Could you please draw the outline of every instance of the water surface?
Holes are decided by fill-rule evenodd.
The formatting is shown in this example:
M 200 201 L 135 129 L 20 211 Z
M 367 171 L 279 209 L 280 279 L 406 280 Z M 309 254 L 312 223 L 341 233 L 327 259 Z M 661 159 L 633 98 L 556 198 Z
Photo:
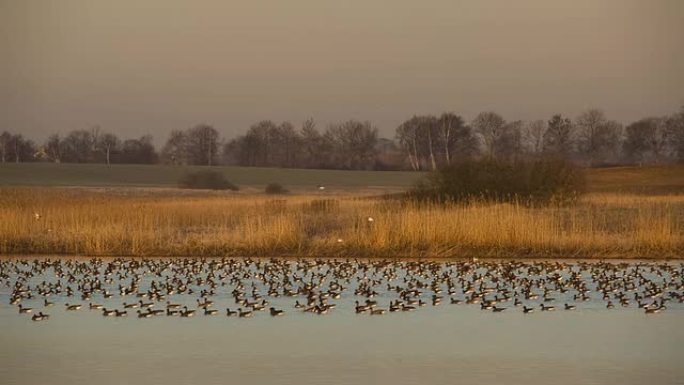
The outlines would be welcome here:
M 648 315 L 634 305 L 607 310 L 603 300 L 593 292 L 591 301 L 578 303 L 578 310 L 525 314 L 511 302 L 499 304 L 509 309 L 500 313 L 480 310 L 479 305 L 451 305 L 445 292 L 445 304 L 421 307 L 414 312 L 399 312 L 376 316 L 354 313 L 354 300 L 364 300 L 348 290 L 335 302 L 338 306 L 326 315 L 306 313 L 293 308 L 294 301 L 303 297 L 268 298 L 270 305 L 287 311 L 284 317 L 270 317 L 267 310 L 247 319 L 224 316 L 225 307 L 237 308 L 230 294 L 234 287 L 227 285 L 218 289 L 213 301 L 222 314 L 215 316 L 137 318 L 132 311 L 128 318 L 103 317 L 100 311 L 84 309 L 74 312 L 64 310 L 63 302 L 88 304 L 74 297 L 52 296 L 55 306 L 44 310 L 52 315 L 48 321 L 32 322 L 28 314 L 18 314 L 16 306 L 9 304 L 11 290 L 7 287 L 0 288 L 0 383 L 5 384 L 219 384 L 243 383 L 266 384 L 338 384 L 361 383 L 398 384 L 496 383 L 519 384 L 684 384 L 684 330 L 684 305 L 670 301 L 665 312 Z M 120 308 L 123 301 L 133 302 L 135 298 L 118 296 L 105 300 L 96 294 L 91 301 Z M 385 308 L 395 294 L 382 289 L 374 299 Z M 197 296 L 175 294 L 168 299 L 193 306 Z M 21 302 L 42 311 L 42 296 Z M 555 299 L 558 308 L 574 294 L 569 292 Z M 55 281 L 55 276 L 35 276 L 30 282 Z M 144 277 L 140 288 L 145 288 L 151 277 Z M 257 284 L 264 295 L 266 288 Z M 463 292 L 453 296 L 463 298 Z

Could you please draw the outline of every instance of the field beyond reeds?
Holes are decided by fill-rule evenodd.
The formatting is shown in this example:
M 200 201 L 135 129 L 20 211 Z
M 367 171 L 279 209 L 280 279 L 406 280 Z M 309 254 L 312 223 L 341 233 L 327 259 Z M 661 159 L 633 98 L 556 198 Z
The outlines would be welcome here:
M 0 188 L 0 254 L 21 254 L 134 255 L 250 256 L 391 257 L 470 257 L 665 258 L 681 258 L 684 254 L 684 195 L 645 195 L 606 193 L 591 193 L 574 206 L 562 207 L 532 208 L 511 204 L 455 204 L 443 206 L 387 201 L 370 197 L 303 195 L 275 198 L 267 196 L 224 193 L 181 193 L 176 190 L 133 190 L 116 192 L 84 189 L 23 187 L 19 188 Z

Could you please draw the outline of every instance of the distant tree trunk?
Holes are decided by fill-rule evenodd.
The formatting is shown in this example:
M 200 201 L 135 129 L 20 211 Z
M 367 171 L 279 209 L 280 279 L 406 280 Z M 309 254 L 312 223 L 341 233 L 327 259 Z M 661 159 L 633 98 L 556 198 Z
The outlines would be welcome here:
M 445 159 L 448 166 L 450 163 L 451 156 L 450 155 L 450 150 L 449 145 L 450 141 L 451 129 L 450 127 L 443 127 L 444 133 L 444 139 Z M 448 123 L 444 123 L 445 125 Z
M 413 145 L 413 151 L 415 163 L 414 169 L 415 171 L 419 171 L 421 168 L 420 164 L 420 160 L 418 156 L 417 145 L 416 141 L 416 137 L 414 136 L 412 141 Z
M 430 155 L 432 170 L 436 170 L 437 168 L 433 150 L 433 143 L 431 133 L 431 127 L 428 126 L 428 138 Z

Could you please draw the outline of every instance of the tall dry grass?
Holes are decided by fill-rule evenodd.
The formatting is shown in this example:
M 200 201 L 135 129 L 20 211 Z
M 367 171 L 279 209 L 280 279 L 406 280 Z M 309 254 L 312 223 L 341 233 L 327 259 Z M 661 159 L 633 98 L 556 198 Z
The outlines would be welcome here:
M 404 203 L 367 198 L 310 196 L 294 196 L 276 199 L 261 195 L 220 195 L 195 196 L 147 193 L 127 194 L 56 188 L 0 188 L 0 253 L 11 254 L 154 255 L 334 256 L 533 257 L 614 257 L 629 258 L 682 257 L 684 249 L 684 195 L 652 196 L 605 194 L 589 195 L 572 207 L 529 208 L 521 205 L 476 203 L 441 206 L 432 204 Z

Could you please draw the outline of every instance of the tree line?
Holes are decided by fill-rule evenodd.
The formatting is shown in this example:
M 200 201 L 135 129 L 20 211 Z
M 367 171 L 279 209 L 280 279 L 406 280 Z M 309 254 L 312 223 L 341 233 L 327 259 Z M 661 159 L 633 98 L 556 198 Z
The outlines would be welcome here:
M 268 167 L 382 170 L 433 170 L 460 160 L 479 158 L 510 160 L 547 156 L 560 157 L 585 166 L 598 166 L 624 164 L 654 164 L 684 162 L 684 106 L 680 111 L 666 116 L 640 119 L 626 126 L 608 118 L 603 111 L 593 108 L 572 119 L 557 113 L 547 120 L 508 121 L 494 111 L 481 112 L 469 123 L 455 113 L 414 116 L 398 125 L 394 139 L 380 138 L 377 127 L 366 121 L 351 120 L 331 125 L 320 131 L 313 119 L 306 120 L 298 128 L 289 122 L 278 123 L 268 120 L 255 123 L 243 134 L 231 139 L 223 139 L 218 130 L 204 123 L 184 130 L 173 130 L 159 152 L 154 146 L 150 135 L 137 138 L 122 139 L 97 127 L 87 130 L 74 130 L 63 136 L 52 134 L 41 145 L 18 134 L 0 133 L 0 162 L 9 162 L 120 163 L 188 165 L 230 165 Z

